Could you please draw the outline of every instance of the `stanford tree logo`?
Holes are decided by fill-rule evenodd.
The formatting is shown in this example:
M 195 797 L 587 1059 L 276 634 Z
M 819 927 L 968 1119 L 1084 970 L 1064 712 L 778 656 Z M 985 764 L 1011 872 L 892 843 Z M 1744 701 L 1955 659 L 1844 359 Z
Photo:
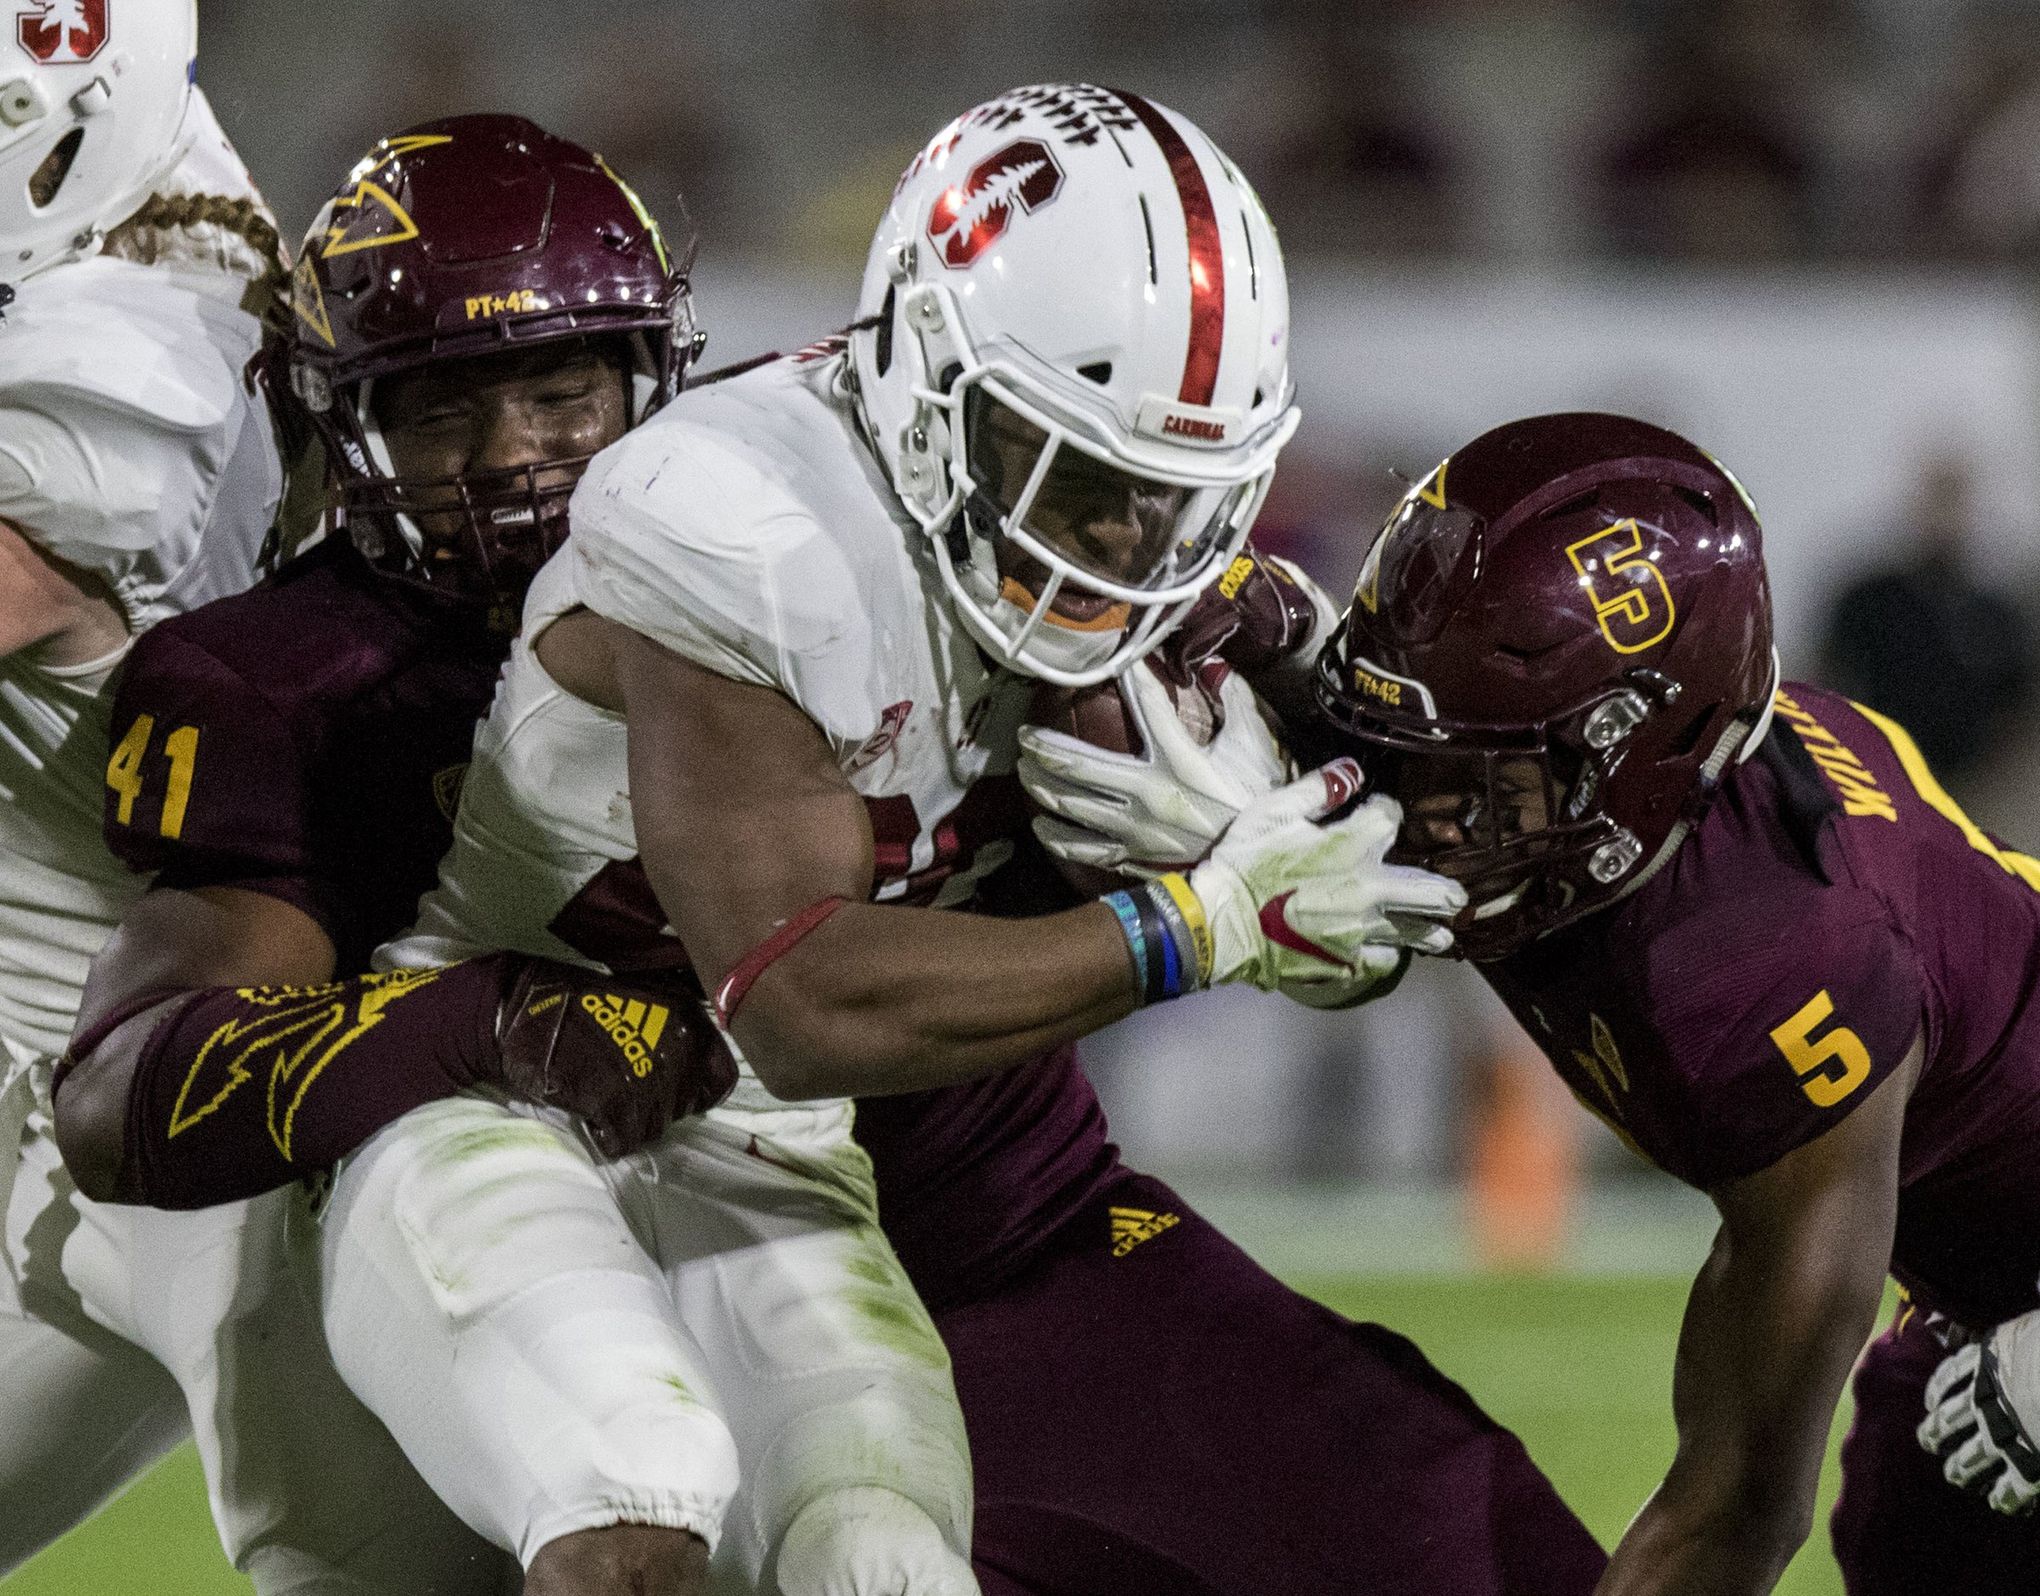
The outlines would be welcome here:
M 942 190 L 932 207 L 927 231 L 945 266 L 961 269 L 971 266 L 1008 230 L 1016 210 L 1030 214 L 1052 201 L 1060 191 L 1064 176 L 1047 146 L 1036 140 L 1026 139 L 1009 144 L 978 164 L 963 182 Z
M 108 43 L 110 30 L 108 15 L 111 0 L 33 0 L 29 9 L 17 13 L 17 39 L 24 51 L 38 61 L 58 65 L 91 62 Z

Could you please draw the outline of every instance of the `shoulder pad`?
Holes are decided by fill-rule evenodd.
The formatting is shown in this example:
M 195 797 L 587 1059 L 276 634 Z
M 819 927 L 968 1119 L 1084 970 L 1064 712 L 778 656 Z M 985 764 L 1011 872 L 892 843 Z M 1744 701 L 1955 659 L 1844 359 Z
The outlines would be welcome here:
M 188 635 L 190 615 L 165 621 L 138 639 L 119 680 L 112 715 L 112 747 L 105 785 L 103 831 L 110 850 L 139 873 L 179 866 L 180 885 L 203 885 L 209 865 L 221 882 L 256 873 L 289 874 L 311 864 L 310 801 L 301 748 L 284 716 L 267 694 Z
M 788 447 L 788 416 L 756 429 L 721 401 L 753 381 L 748 375 L 684 396 L 597 460 L 573 500 L 573 551 L 578 601 L 720 674 L 765 685 L 783 684 L 790 661 L 829 654 L 861 629 L 859 601 L 872 555 L 870 516 L 883 517 L 868 491 L 866 507 L 849 501 L 839 482 Z M 826 410 L 814 406 L 813 418 L 838 436 L 816 429 L 815 441 L 823 451 L 841 448 L 840 430 Z M 898 558 L 899 533 L 885 521 L 888 561 Z
M 216 427 L 244 400 L 243 369 L 260 344 L 260 323 L 200 277 L 102 258 L 45 274 L 20 286 L 0 317 L 0 403 L 29 407 L 70 406 L 129 417 L 136 426 L 192 434 Z
M 1643 977 L 1643 1001 L 1685 1101 L 1686 1178 L 1707 1187 L 1761 1170 L 1838 1123 L 1901 1063 L 1927 1023 L 1927 990 L 1915 956 L 1878 899 L 1860 888 L 1819 886 L 1809 878 L 1784 918 L 1774 918 L 1768 905 L 1691 918 L 1653 938 Z
M 243 369 L 259 343 L 260 325 L 231 302 L 193 287 L 190 277 L 111 260 L 61 268 L 29 282 L 0 318 L 0 514 L 58 556 L 106 576 L 120 588 L 143 565 L 157 587 L 168 586 L 196 552 L 224 472 L 260 466 L 264 479 L 247 494 L 250 517 L 266 520 L 275 485 L 274 451 L 243 448 L 252 428 L 268 428 L 266 411 L 243 382 Z

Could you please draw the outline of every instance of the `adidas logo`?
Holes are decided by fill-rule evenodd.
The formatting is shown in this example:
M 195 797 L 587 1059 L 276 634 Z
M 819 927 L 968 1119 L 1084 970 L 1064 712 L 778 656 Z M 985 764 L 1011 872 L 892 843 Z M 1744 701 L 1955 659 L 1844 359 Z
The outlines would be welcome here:
M 655 1062 L 653 1055 L 670 1017 L 670 1010 L 665 1006 L 638 1000 L 625 1001 L 615 996 L 589 993 L 582 996 L 580 1004 L 604 1031 L 630 1064 L 635 1077 L 642 1079 L 651 1073 Z
M 1172 1213 L 1158 1213 L 1132 1208 L 1114 1207 L 1109 1210 L 1113 1257 L 1124 1257 L 1139 1245 L 1160 1235 L 1180 1222 L 1179 1216 Z

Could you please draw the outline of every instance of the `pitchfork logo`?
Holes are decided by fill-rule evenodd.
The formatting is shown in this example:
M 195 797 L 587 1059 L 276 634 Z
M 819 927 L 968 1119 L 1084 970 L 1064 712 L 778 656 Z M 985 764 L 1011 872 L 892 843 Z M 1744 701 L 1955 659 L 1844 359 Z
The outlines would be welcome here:
M 109 39 L 108 11 L 111 0 L 34 0 L 31 9 L 17 13 L 18 40 L 22 48 L 37 61 L 53 64 L 72 64 L 92 61 L 101 51 Z
M 1009 144 L 977 165 L 963 182 L 944 189 L 933 204 L 927 231 L 947 267 L 968 268 L 1007 231 L 1016 209 L 1029 214 L 1051 202 L 1060 191 L 1064 177 L 1048 147 L 1036 140 L 1028 139 Z

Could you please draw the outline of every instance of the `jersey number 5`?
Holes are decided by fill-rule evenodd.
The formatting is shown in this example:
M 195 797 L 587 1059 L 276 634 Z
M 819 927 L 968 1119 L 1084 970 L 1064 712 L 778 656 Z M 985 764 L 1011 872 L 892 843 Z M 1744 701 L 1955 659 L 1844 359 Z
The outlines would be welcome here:
M 1833 1016 L 1834 1006 L 1828 990 L 1823 989 L 1788 1019 L 1769 1033 L 1799 1078 L 1803 1091 L 1813 1103 L 1822 1108 L 1832 1107 L 1851 1095 L 1870 1076 L 1872 1064 L 1868 1049 L 1856 1033 L 1839 1024 L 1817 1037 L 1813 1033 Z
M 117 797 L 116 822 L 124 826 L 132 824 L 134 807 L 144 788 L 142 769 L 156 729 L 153 715 L 139 715 L 114 750 L 107 767 L 106 784 Z M 180 837 L 189 801 L 200 729 L 185 725 L 169 732 L 163 743 L 163 755 L 169 767 L 159 821 L 159 835 L 174 841 Z

